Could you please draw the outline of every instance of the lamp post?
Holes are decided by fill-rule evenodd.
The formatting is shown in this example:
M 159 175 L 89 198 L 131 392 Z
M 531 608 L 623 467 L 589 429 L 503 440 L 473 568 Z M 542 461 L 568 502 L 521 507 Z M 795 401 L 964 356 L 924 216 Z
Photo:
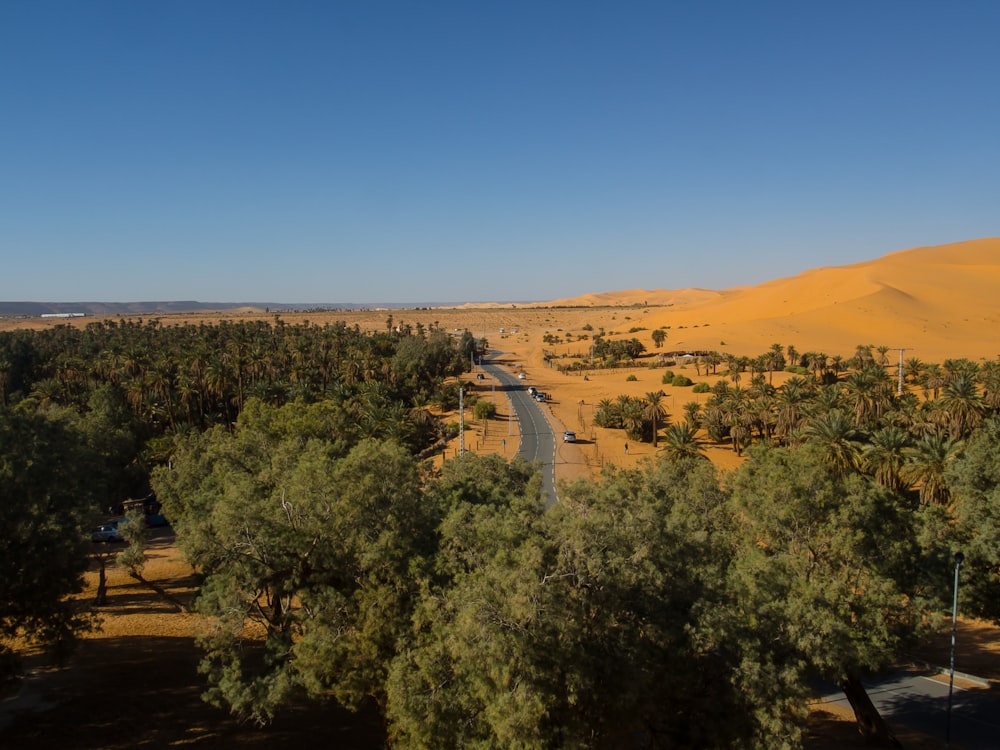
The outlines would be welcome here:
M 957 611 L 960 568 L 964 560 L 964 554 L 960 551 L 954 554 L 955 565 L 954 574 L 952 631 L 951 638 L 950 661 L 950 677 L 947 708 L 946 739 L 946 747 L 950 747 L 952 701 L 955 670 L 955 661 L 957 626 Z

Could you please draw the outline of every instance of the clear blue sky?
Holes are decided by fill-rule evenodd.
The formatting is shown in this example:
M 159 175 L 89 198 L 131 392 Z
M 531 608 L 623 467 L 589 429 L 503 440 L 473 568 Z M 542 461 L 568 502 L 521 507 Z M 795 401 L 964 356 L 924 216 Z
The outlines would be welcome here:
M 788 2 L 605 2 L 543 0 L 211 2 L 5 0 L 0 5 L 0 299 L 48 301 L 168 300 L 306 302 L 524 301 L 631 288 L 726 288 L 877 257 L 896 250 L 1000 234 L 1000 3 L 995 0 Z

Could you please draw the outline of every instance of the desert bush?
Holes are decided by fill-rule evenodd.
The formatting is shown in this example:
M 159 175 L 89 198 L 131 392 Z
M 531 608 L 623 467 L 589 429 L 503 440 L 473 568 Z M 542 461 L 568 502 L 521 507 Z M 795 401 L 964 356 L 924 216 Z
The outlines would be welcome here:
M 699 382 L 694 385 L 693 389 L 692 389 L 694 393 L 707 393 L 711 391 L 710 386 L 705 382 Z
M 634 382 L 638 380 L 637 376 L 633 374 L 631 374 L 626 378 L 626 382 Z
M 675 375 L 673 371 L 667 370 L 663 375 L 660 382 L 664 385 L 669 385 L 673 383 Z
M 694 384 L 692 380 L 688 377 L 684 375 L 679 374 L 673 377 L 672 385 L 679 387 L 688 387 Z
M 476 419 L 486 419 L 494 417 L 497 411 L 495 404 L 490 401 L 480 400 L 476 402 L 474 409 L 474 415 Z

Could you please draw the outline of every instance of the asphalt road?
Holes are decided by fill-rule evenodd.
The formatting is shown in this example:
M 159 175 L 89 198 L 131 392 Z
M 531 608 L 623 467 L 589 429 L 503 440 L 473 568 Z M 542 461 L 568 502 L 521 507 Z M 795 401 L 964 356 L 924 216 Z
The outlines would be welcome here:
M 556 443 L 555 436 L 540 404 L 527 393 L 528 382 L 521 380 L 493 362 L 503 352 L 494 352 L 489 359 L 483 360 L 481 367 L 487 373 L 496 378 L 501 388 L 509 398 L 517 418 L 520 435 L 519 455 L 529 462 L 538 462 L 541 466 L 543 489 L 545 493 L 547 508 L 558 501 L 555 485 L 554 463 Z
M 948 692 L 948 679 L 926 671 L 906 670 L 863 682 L 875 706 L 886 720 L 893 724 L 902 725 L 941 739 L 943 748 L 948 726 L 947 696 Z M 973 686 L 956 678 L 952 704 L 950 737 L 952 746 L 964 750 L 997 750 L 1000 746 L 1000 695 L 997 690 Z M 850 711 L 850 706 L 842 692 L 833 687 L 823 691 L 825 703 L 838 704 Z

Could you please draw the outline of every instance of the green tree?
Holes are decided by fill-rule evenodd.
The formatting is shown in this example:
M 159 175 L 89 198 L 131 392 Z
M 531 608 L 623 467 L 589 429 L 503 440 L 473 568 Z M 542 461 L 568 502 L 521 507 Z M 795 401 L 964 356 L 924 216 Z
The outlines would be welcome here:
M 473 408 L 474 417 L 479 420 L 484 420 L 489 419 L 495 416 L 497 412 L 496 406 L 492 401 L 482 400 L 477 400 Z
M 928 504 L 946 505 L 949 498 L 949 490 L 946 478 L 946 472 L 961 453 L 963 446 L 960 441 L 956 441 L 943 434 L 932 432 L 920 436 L 915 444 L 905 449 L 906 462 L 902 469 L 902 477 L 919 488 L 921 503 Z
M 862 448 L 861 464 L 877 483 L 894 492 L 901 492 L 906 489 L 907 483 L 904 477 L 904 468 L 906 460 L 906 451 L 912 443 L 909 435 L 903 430 L 894 426 L 889 426 L 878 430 L 871 435 L 870 443 Z
M 29 400 L 13 408 L 0 406 L 0 526 L 4 531 L 0 538 L 0 673 L 17 662 L 9 648 L 9 639 L 20 638 L 52 649 L 58 660 L 65 657 L 77 634 L 89 624 L 86 612 L 80 611 L 68 597 L 81 590 L 90 544 L 84 537 L 85 522 L 95 509 L 86 482 L 89 459 L 79 436 L 65 420 L 44 414 Z
M 303 420 L 312 410 L 269 409 L 259 404 L 242 415 L 234 432 L 218 429 L 180 445 L 171 466 L 154 473 L 154 486 L 175 526 L 182 550 L 206 575 L 197 607 L 211 625 L 201 642 L 206 652 L 202 667 L 209 679 L 208 698 L 242 716 L 265 722 L 297 695 L 331 696 L 353 708 L 369 697 L 384 708 L 385 676 L 402 629 L 407 627 L 434 524 L 433 507 L 422 501 L 417 465 L 409 454 L 394 443 L 361 442 L 342 457 L 336 443 L 308 435 Z
M 690 424 L 686 422 L 681 424 L 675 424 L 668 427 L 664 435 L 663 445 L 661 449 L 664 455 L 672 460 L 679 460 L 683 458 L 698 457 L 705 458 L 705 447 L 697 436 L 697 429 Z
M 1000 421 L 994 418 L 988 422 L 970 438 L 967 448 L 963 455 L 946 469 L 946 478 L 955 502 L 955 532 L 953 538 L 954 550 L 961 550 L 965 555 L 961 610 L 1000 623 Z
M 864 732 L 886 739 L 891 735 L 865 695 L 859 675 L 889 665 L 916 634 L 926 612 L 927 603 L 919 594 L 914 562 L 922 558 L 914 512 L 897 497 L 859 475 L 840 471 L 818 445 L 791 449 L 760 449 L 734 473 L 732 501 L 738 544 L 729 583 L 738 612 L 756 612 L 754 632 L 745 634 L 754 667 L 742 673 L 747 691 L 758 691 L 757 679 L 786 680 L 788 694 L 801 701 L 805 694 L 807 673 L 812 672 L 842 684 Z
M 465 471 L 462 483 L 444 481 L 445 495 L 456 501 L 442 526 L 441 558 L 447 577 L 427 593 L 415 619 L 415 642 L 395 661 L 390 678 L 390 732 L 405 747 L 621 747 L 639 742 L 650 748 L 714 746 L 749 747 L 754 733 L 753 709 L 728 679 L 731 667 L 717 643 L 703 644 L 697 635 L 700 613 L 713 611 L 712 587 L 722 579 L 726 557 L 719 526 L 724 498 L 709 462 L 660 462 L 648 472 L 619 472 L 598 485 L 581 482 L 564 489 L 560 505 L 545 513 L 536 493 L 525 500 L 509 480 L 497 475 L 491 492 L 469 475 L 489 476 L 494 470 Z M 672 678 L 679 670 L 690 677 L 682 684 Z
M 862 447 L 861 435 L 846 415 L 837 408 L 821 413 L 811 419 L 805 429 L 804 434 L 808 442 L 819 447 L 831 467 L 840 474 L 847 475 L 857 468 Z
M 657 447 L 658 439 L 659 426 L 668 419 L 668 415 L 663 405 L 663 396 L 662 392 L 647 392 L 645 397 L 644 406 L 644 418 L 651 423 L 652 441 L 654 449 Z

